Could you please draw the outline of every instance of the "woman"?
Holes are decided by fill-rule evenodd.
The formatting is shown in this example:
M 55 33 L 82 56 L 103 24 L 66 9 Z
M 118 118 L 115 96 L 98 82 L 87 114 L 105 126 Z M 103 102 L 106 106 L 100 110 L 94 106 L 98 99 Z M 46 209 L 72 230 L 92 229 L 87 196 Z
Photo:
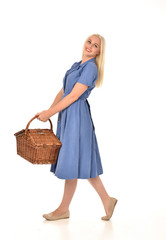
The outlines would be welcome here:
M 54 101 L 49 109 L 36 114 L 37 118 L 42 121 L 47 121 L 50 117 L 59 112 L 58 118 L 56 135 L 62 143 L 58 156 L 56 164 L 52 164 L 50 171 L 54 173 L 59 179 L 65 179 L 64 195 L 60 205 L 56 210 L 48 214 L 44 214 L 43 217 L 48 220 L 55 220 L 70 217 L 69 206 L 77 185 L 77 179 L 88 179 L 88 180 L 100 196 L 102 202 L 107 216 L 100 218 L 103 220 L 109 220 L 111 217 L 115 206 L 118 200 L 109 196 L 104 187 L 99 175 L 103 173 L 103 170 L 97 141 L 95 133 L 95 129 L 91 115 L 89 104 L 87 100 L 88 97 L 95 86 L 100 86 L 103 80 L 105 48 L 105 40 L 100 34 L 93 34 L 87 38 L 84 44 L 82 54 L 82 60 L 74 63 L 68 71 L 67 71 L 63 80 L 63 87 L 57 95 Z

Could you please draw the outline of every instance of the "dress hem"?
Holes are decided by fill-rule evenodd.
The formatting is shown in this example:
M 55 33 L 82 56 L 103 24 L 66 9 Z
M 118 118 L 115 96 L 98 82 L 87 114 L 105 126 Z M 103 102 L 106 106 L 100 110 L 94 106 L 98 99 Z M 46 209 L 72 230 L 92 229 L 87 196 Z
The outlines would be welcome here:
M 60 179 L 66 180 L 69 179 L 86 179 L 95 178 L 104 173 L 102 172 L 98 173 L 98 175 L 92 177 L 86 178 L 88 177 L 80 177 L 66 178 L 60 177 L 55 174 L 57 173 L 55 173 L 51 171 L 50 171 L 53 175 Z

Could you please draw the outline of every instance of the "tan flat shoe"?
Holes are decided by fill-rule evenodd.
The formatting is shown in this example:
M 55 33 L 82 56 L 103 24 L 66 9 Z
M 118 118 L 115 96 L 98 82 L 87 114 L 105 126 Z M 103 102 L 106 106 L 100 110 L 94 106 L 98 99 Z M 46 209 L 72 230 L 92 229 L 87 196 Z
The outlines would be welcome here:
M 52 212 L 48 214 L 43 214 L 43 217 L 47 220 L 56 220 L 60 219 L 69 218 L 70 216 L 70 211 L 68 210 L 67 212 L 59 216 L 54 216 Z
M 116 198 L 110 197 L 108 209 L 109 214 L 100 218 L 103 220 L 106 220 L 107 221 L 111 218 L 116 204 L 118 200 Z

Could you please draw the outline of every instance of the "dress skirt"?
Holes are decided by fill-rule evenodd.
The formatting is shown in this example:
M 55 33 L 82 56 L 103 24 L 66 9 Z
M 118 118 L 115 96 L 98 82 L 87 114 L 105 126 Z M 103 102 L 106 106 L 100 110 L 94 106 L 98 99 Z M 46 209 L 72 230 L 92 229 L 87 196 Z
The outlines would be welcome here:
M 51 168 L 50 171 L 56 176 L 61 179 L 76 179 L 74 178 L 83 179 L 94 178 L 103 173 L 103 170 L 97 140 L 95 132 L 95 129 L 91 115 L 90 106 L 87 99 L 83 99 L 79 98 L 69 106 L 58 113 L 58 117 L 56 135 L 62 143 L 57 159 L 57 161 L 55 164 L 51 164 Z

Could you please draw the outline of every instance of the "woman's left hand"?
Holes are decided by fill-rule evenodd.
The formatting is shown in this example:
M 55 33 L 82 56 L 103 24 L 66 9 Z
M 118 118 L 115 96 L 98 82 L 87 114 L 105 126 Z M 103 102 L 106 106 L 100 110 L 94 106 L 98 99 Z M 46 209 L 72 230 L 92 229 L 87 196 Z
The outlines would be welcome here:
M 39 116 L 36 118 L 42 121 L 45 122 L 51 117 L 48 110 L 45 110 L 39 113 L 35 114 L 35 116 Z

